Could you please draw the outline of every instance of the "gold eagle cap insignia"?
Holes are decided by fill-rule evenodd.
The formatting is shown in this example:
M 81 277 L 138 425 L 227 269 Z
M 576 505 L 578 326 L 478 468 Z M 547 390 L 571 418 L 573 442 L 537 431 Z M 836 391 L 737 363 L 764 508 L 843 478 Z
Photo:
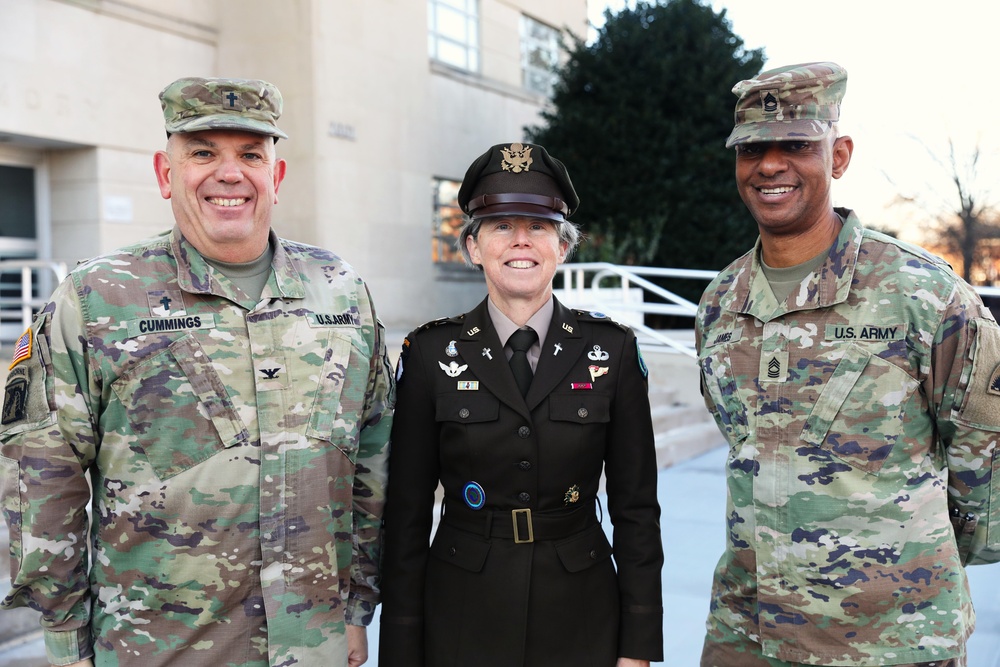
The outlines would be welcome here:
M 533 160 L 530 155 L 532 150 L 530 146 L 525 146 L 520 143 L 513 143 L 507 148 L 500 149 L 505 159 L 501 162 L 502 169 L 513 173 L 528 172 Z

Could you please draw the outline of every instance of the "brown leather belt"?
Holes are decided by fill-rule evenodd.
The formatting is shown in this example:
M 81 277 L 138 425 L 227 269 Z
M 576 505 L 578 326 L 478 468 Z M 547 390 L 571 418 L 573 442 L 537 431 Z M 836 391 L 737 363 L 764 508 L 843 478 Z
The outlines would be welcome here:
M 473 510 L 457 502 L 446 502 L 442 522 L 468 532 L 481 534 L 486 538 L 512 539 L 516 543 L 530 543 L 536 541 L 561 539 L 573 535 L 590 526 L 598 523 L 593 500 L 571 510 L 563 510 L 533 511 L 529 508 L 509 510 Z

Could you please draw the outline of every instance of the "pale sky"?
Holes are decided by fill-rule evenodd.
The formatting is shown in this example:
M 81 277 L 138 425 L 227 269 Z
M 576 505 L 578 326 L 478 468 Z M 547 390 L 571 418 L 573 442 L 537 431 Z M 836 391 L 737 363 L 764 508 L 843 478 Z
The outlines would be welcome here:
M 767 3 L 756 0 L 712 0 L 715 11 L 725 8 L 734 33 L 742 38 L 747 48 L 764 47 L 767 68 L 812 61 L 834 60 L 848 70 L 849 78 L 841 116 L 841 132 L 852 136 L 856 146 L 848 172 L 834 185 L 835 204 L 856 209 L 865 224 L 896 228 L 904 239 L 918 241 L 919 225 L 908 206 L 890 205 L 898 193 L 919 194 L 940 206 L 956 200 L 948 169 L 937 165 L 927 151 L 947 160 L 949 138 L 955 142 L 956 153 L 964 162 L 978 144 L 981 151 L 976 190 L 987 201 L 1000 204 L 1000 190 L 988 187 L 1000 177 L 1000 85 L 989 76 L 988 63 L 997 61 L 995 29 L 1000 15 L 1000 6 L 993 0 L 840 0 L 834 3 L 803 0 Z M 604 5 L 617 12 L 627 0 L 589 0 L 592 23 L 601 23 Z

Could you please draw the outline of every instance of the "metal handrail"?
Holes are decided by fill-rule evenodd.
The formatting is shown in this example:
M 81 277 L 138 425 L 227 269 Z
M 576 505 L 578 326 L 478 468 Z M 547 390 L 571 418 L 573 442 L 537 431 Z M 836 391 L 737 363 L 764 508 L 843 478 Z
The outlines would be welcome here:
M 558 270 L 562 276 L 564 289 L 562 297 L 570 307 L 603 311 L 625 311 L 646 314 L 669 315 L 694 318 L 698 312 L 696 304 L 652 282 L 646 278 L 694 279 L 709 282 L 716 277 L 718 271 L 617 265 L 601 262 L 564 264 Z M 691 344 L 680 341 L 670 332 L 649 328 L 639 319 L 628 323 L 636 331 L 644 345 L 643 350 L 653 352 L 678 352 L 693 357 L 698 355 Z M 972 286 L 981 297 L 1000 297 L 1000 287 L 986 286 Z M 611 277 L 620 279 L 620 285 L 614 289 L 603 286 Z M 643 289 L 643 298 L 636 301 L 629 290 L 635 287 Z M 647 294 L 663 301 L 646 301 Z
M 20 297 L 0 297 L 0 322 L 9 321 L 19 321 L 25 330 L 29 327 L 35 312 L 47 302 L 48 295 L 34 296 L 36 284 L 44 283 L 43 274 L 51 272 L 56 285 L 67 276 L 67 267 L 65 263 L 46 260 L 22 259 L 13 259 L 9 260 L 0 260 L 0 274 L 18 272 L 20 277 Z M 37 271 L 39 280 L 34 280 Z M 7 309 L 3 306 L 14 306 Z
M 646 278 L 694 279 L 709 282 L 717 275 L 718 271 L 616 265 L 603 262 L 564 264 L 559 270 L 563 280 L 563 296 L 569 306 L 586 309 L 622 311 L 632 311 L 643 314 L 671 315 L 694 318 L 697 312 L 696 304 L 659 285 L 652 282 Z M 697 356 L 693 347 L 689 344 L 678 340 L 668 332 L 654 329 L 638 321 L 630 321 L 630 326 L 647 342 L 643 350 L 677 352 L 693 357 Z M 642 288 L 644 299 L 634 300 L 630 291 L 633 287 Z M 611 278 L 618 278 L 620 282 L 619 288 L 608 288 L 603 285 Z M 644 297 L 648 294 L 662 301 L 649 301 Z

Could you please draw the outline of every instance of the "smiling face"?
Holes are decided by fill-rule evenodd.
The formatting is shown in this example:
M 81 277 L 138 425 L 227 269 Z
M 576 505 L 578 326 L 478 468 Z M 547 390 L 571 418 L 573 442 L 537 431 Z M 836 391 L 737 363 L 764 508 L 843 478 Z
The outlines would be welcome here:
M 482 221 L 477 235 L 466 238 L 467 249 L 474 264 L 482 266 L 491 300 L 504 312 L 509 314 L 516 304 L 520 308 L 530 304 L 539 308 L 551 295 L 553 277 L 559 264 L 564 261 L 568 248 L 567 244 L 561 241 L 555 223 L 545 219 L 519 216 L 487 218 Z
M 847 136 L 835 138 L 828 137 L 815 141 L 786 141 L 749 143 L 737 145 L 736 166 L 736 179 L 740 196 L 757 222 L 762 236 L 803 235 L 824 225 L 832 213 L 831 178 L 840 178 L 847 169 L 853 148 L 853 141 Z
M 285 172 L 285 161 L 276 159 L 272 137 L 259 134 L 231 131 L 203 131 L 170 135 L 166 151 L 159 151 L 154 158 L 154 166 L 162 197 L 171 200 L 174 216 L 183 235 L 200 252 L 207 257 L 228 262 L 247 262 L 258 258 L 266 248 L 273 206 L 277 203 L 277 192 Z

